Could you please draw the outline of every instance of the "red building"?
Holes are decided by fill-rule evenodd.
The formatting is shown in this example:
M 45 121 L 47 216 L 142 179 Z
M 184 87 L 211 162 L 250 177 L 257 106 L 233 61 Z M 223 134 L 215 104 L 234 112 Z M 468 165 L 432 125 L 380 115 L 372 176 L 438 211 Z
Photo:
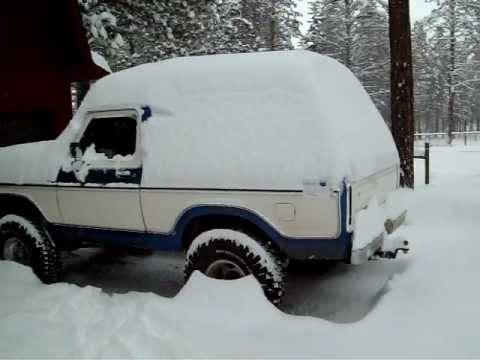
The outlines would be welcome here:
M 90 50 L 76 0 L 17 0 L 3 2 L 0 7 L 0 146 L 55 138 L 61 132 L 72 117 L 71 86 L 72 82 L 96 80 L 108 73 L 93 63 Z

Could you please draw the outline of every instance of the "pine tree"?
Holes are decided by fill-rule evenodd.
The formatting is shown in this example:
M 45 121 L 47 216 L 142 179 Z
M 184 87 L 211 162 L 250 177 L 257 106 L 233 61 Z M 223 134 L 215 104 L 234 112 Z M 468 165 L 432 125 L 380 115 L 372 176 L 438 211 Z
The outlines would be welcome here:
M 477 23 L 473 10 L 478 8 L 479 0 L 437 0 L 437 5 L 429 19 L 429 25 L 433 32 L 431 42 L 435 50 L 436 64 L 446 74 L 445 89 L 446 87 L 448 109 L 447 116 L 447 127 L 449 143 L 453 142 L 453 132 L 462 128 L 461 124 L 465 124 L 467 120 L 471 116 L 469 102 L 471 88 L 469 76 L 469 70 L 472 64 L 468 62 L 472 54 L 471 44 L 478 44 L 479 34 L 472 25 Z
M 476 131 L 480 131 L 480 81 L 472 81 L 470 84 L 473 90 L 471 91 L 472 99 L 470 104 L 471 108 L 471 117 L 470 121 L 469 130 Z M 474 74 L 471 75 L 471 79 L 476 79 L 480 78 L 480 48 L 476 47 L 471 58 Z
M 353 64 L 353 53 L 354 43 L 353 39 L 358 11 L 361 5 L 361 1 L 355 0 L 315 0 L 310 3 L 310 10 L 311 20 L 309 30 L 303 40 L 304 47 L 316 52 L 324 54 L 334 58 L 346 65 L 347 67 L 352 68 Z
M 212 0 L 139 0 L 135 1 L 123 0 L 79 0 L 82 6 L 85 26 L 89 29 L 89 38 L 92 49 L 102 53 L 108 60 L 114 70 L 118 70 L 139 64 L 177 56 L 252 51 L 250 45 L 239 33 L 250 31 L 250 24 L 242 18 L 240 3 L 235 0 L 226 0 L 219 2 Z M 92 24 L 103 26 L 98 32 Z M 93 21 L 105 17 L 108 22 Z
M 82 13 L 83 22 L 86 29 L 90 45 L 92 49 L 100 52 L 110 57 L 114 55 L 124 44 L 123 38 L 118 30 L 117 23 L 117 18 L 113 15 L 112 10 L 108 4 L 98 0 L 78 0 L 79 6 Z
M 251 47 L 257 50 L 280 50 L 293 49 L 292 38 L 300 36 L 300 22 L 299 20 L 300 14 L 296 9 L 296 1 L 292 0 L 242 0 L 241 10 L 243 19 L 244 18 L 252 25 L 250 30 L 253 34 L 253 38 L 250 38 L 251 43 Z
M 244 17 L 242 13 L 243 9 L 243 1 L 235 0 L 224 0 L 221 4 L 217 4 L 218 14 L 219 18 L 223 19 L 222 24 L 223 30 L 218 33 L 219 34 L 218 41 L 221 45 L 217 46 L 217 52 L 224 53 L 233 53 L 254 51 L 258 48 L 252 23 Z
M 396 143 L 399 152 L 402 172 L 401 177 L 402 186 L 414 188 L 414 158 L 413 154 L 414 140 L 414 106 L 411 31 L 410 25 L 409 0 L 389 0 L 389 30 L 391 54 L 391 71 L 392 125 L 392 133 Z
M 359 10 L 356 21 L 354 41 L 355 45 L 354 52 L 354 60 L 353 70 L 368 92 L 386 121 L 390 123 L 390 63 L 388 17 L 384 10 L 379 4 L 377 0 L 366 0 Z
M 432 88 L 432 76 L 433 78 L 432 65 L 430 60 L 431 52 L 429 46 L 427 31 L 423 22 L 419 21 L 414 24 L 412 36 L 413 69 L 415 102 L 414 106 L 415 110 L 415 128 L 416 132 L 425 132 L 432 129 L 432 113 L 430 110 L 434 104 L 434 92 Z
M 293 49 L 292 39 L 301 35 L 299 28 L 300 24 L 299 18 L 301 14 L 296 10 L 297 4 L 295 0 L 271 0 L 271 5 L 272 17 L 270 25 L 271 38 L 270 43 L 272 50 L 282 50 Z
M 378 0 L 314 0 L 310 5 L 311 22 L 309 30 L 303 41 L 303 46 L 313 51 L 333 57 L 351 69 L 360 80 L 371 96 L 373 100 L 387 122 L 389 121 L 389 64 L 388 21 L 384 8 Z

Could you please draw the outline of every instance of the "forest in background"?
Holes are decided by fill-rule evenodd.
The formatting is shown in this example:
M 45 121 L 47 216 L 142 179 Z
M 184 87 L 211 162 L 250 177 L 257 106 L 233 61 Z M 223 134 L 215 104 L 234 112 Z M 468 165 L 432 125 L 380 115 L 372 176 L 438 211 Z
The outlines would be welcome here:
M 386 122 L 390 124 L 390 68 L 387 0 L 309 0 L 310 18 L 307 34 L 300 34 L 301 15 L 296 8 L 296 1 L 291 0 L 79 0 L 91 48 L 104 56 L 115 71 L 148 62 L 179 56 L 281 50 L 300 47 L 333 57 L 349 67 L 359 79 L 371 96 Z M 449 126 L 455 131 L 480 130 L 480 22 L 480 0 L 431 0 L 436 7 L 430 16 L 412 25 L 415 89 L 415 126 L 417 132 L 446 132 Z

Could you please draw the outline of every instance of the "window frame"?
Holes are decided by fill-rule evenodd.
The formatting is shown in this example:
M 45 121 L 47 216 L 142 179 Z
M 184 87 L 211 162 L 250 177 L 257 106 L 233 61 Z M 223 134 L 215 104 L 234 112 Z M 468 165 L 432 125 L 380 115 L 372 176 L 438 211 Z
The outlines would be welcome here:
M 91 163 L 89 165 L 91 169 L 132 169 L 141 167 L 142 161 L 141 157 L 140 144 L 141 136 L 139 116 L 136 109 L 122 109 L 118 110 L 90 111 L 85 115 L 83 124 L 74 141 L 79 144 L 91 122 L 95 119 L 104 119 L 124 117 L 134 119 L 136 123 L 136 128 L 135 151 L 130 160 L 116 160 L 110 159 L 98 160 Z

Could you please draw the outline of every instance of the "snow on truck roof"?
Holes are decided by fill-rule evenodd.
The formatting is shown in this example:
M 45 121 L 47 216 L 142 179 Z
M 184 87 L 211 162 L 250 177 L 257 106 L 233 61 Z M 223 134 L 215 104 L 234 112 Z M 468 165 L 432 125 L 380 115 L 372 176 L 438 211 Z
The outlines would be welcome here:
M 98 109 L 114 109 L 147 105 L 152 108 L 152 117 L 142 123 L 143 169 L 143 185 L 161 187 L 186 187 L 272 189 L 300 189 L 305 182 L 327 181 L 336 184 L 344 178 L 360 179 L 398 163 L 398 154 L 387 126 L 368 95 L 353 74 L 336 60 L 307 51 L 286 51 L 228 55 L 218 55 L 178 58 L 139 66 L 110 75 L 100 80 L 93 86 L 63 137 L 78 128 L 86 112 Z

